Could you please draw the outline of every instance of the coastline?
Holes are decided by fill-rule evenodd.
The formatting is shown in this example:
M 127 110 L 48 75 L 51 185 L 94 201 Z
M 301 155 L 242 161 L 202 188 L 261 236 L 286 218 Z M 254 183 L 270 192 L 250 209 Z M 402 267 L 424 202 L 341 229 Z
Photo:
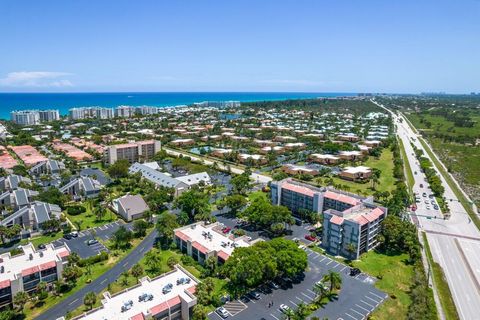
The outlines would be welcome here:
M 10 112 L 16 110 L 39 109 L 58 109 L 61 115 L 67 115 L 70 108 L 79 107 L 98 106 L 112 108 L 120 105 L 139 106 L 170 107 L 184 106 L 205 101 L 236 101 L 245 102 L 268 101 L 279 101 L 293 99 L 304 99 L 344 97 L 355 97 L 358 93 L 312 92 L 201 92 L 85 92 L 83 93 L 0 93 L 0 119 L 5 120 L 10 120 Z

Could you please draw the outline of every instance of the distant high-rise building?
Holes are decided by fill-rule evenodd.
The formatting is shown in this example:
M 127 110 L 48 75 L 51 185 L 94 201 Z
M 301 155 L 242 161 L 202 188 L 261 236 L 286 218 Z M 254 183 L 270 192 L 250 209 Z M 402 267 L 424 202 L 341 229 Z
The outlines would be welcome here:
M 17 124 L 22 125 L 35 125 L 39 124 L 43 122 L 48 122 L 60 119 L 59 110 L 20 110 L 18 111 L 13 111 L 10 113 L 11 117 L 11 121 Z
M 89 119 L 93 118 L 102 119 L 109 119 L 114 117 L 114 113 L 112 108 L 94 107 L 82 107 L 80 108 L 73 108 L 69 110 L 69 116 L 71 120 Z
M 132 106 L 119 106 L 115 108 L 115 117 L 129 118 L 134 116 L 137 108 Z

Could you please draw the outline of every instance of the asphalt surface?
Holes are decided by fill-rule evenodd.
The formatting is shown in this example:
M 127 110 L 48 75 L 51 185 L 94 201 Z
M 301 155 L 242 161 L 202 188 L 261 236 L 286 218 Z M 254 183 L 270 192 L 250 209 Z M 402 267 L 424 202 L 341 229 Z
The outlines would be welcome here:
M 69 311 L 71 311 L 79 307 L 83 304 L 83 299 L 86 293 L 92 291 L 98 294 L 107 287 L 109 283 L 113 282 L 120 277 L 123 272 L 128 270 L 142 258 L 146 252 L 152 248 L 156 237 L 157 237 L 157 232 L 153 231 L 136 247 L 122 260 L 115 265 L 109 270 L 91 283 L 85 286 L 75 293 L 60 302 L 34 319 L 39 320 L 53 320 L 63 316 Z
M 414 176 L 415 183 L 412 191 L 420 194 L 421 202 L 417 204 L 418 208 L 414 213 L 413 220 L 419 228 L 425 231 L 434 259 L 443 269 L 455 303 L 461 319 L 480 319 L 479 309 L 480 303 L 480 233 L 444 178 L 432 162 L 439 176 L 445 189 L 444 195 L 448 200 L 451 216 L 448 220 L 444 220 L 441 211 L 428 209 L 422 196 L 423 191 L 430 195 L 431 191 L 420 168 L 412 147 L 411 142 L 419 149 L 424 150 L 424 156 L 430 158 L 417 136 L 409 126 L 405 118 L 400 123 L 400 117 L 394 115 L 394 120 L 397 127 L 397 135 L 403 142 L 409 163 L 413 172 L 418 171 Z
M 363 273 L 354 278 L 348 275 L 350 267 L 332 260 L 328 257 L 307 249 L 309 267 L 303 280 L 288 287 L 274 289 L 264 286 L 256 290 L 260 295 L 259 300 L 246 297 L 226 303 L 224 306 L 229 314 L 229 318 L 237 320 L 247 320 L 263 318 L 270 320 L 279 320 L 285 318 L 279 307 L 282 303 L 294 310 L 301 303 L 307 304 L 313 301 L 315 294 L 312 289 L 314 283 L 322 279 L 329 270 L 340 272 L 342 279 L 342 288 L 337 299 L 330 302 L 315 312 L 310 316 L 316 316 L 320 318 L 357 320 L 366 319 L 370 313 L 376 309 L 388 296 L 374 287 L 374 279 Z M 215 311 L 209 314 L 210 320 L 220 320 L 221 318 Z M 273 301 L 273 306 L 269 306 Z

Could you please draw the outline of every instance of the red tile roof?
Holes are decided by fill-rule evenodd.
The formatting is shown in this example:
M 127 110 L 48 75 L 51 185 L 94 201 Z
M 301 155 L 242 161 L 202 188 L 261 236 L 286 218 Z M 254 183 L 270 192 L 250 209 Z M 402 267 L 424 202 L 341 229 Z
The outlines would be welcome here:
M 219 251 L 217 254 L 217 256 L 224 260 L 225 261 L 229 258 L 229 254 L 227 254 L 227 253 L 223 251 Z
M 313 197 L 315 193 L 316 192 L 311 189 L 303 186 L 296 185 L 286 182 L 284 183 L 283 183 L 281 187 L 284 189 L 285 189 L 298 193 L 311 197 Z
M 131 317 L 130 318 L 129 320 L 144 320 L 145 318 L 142 312 L 138 314 Z
M 168 300 L 167 301 L 153 307 L 149 310 L 150 314 L 154 316 L 162 312 L 179 304 L 181 301 L 179 296 L 175 296 L 175 297 Z
M 35 267 L 32 267 L 22 270 L 22 276 L 26 276 L 39 272 L 40 270 L 38 266 L 33 266 Z
M 47 262 L 40 265 L 39 267 L 41 271 L 46 270 L 51 268 L 56 267 L 56 262 L 54 261 L 49 261 L 51 262 Z
M 192 294 L 195 294 L 196 290 L 196 285 L 193 286 L 188 288 L 187 287 L 187 291 Z
M 191 238 L 187 235 L 182 232 L 177 230 L 176 232 L 175 230 L 175 236 L 176 236 L 184 241 L 191 241 Z
M 0 284 L 0 289 L 3 289 L 11 286 L 11 281 L 7 279 L 8 280 L 1 281 Z
M 192 241 L 192 246 L 198 250 L 199 251 L 205 254 L 209 252 L 209 250 L 204 246 L 199 243 L 200 242 L 195 241 L 193 243 Z
M 331 223 L 338 225 L 342 225 L 344 221 L 344 218 L 343 218 L 339 216 L 333 215 L 330 220 L 330 224 Z
M 70 255 L 70 252 L 69 251 L 65 249 L 65 250 L 62 251 L 58 253 L 58 255 L 61 259 L 62 258 L 66 257 Z
M 357 199 L 353 197 L 330 191 L 326 191 L 328 192 L 325 192 L 324 197 L 327 198 L 334 200 L 354 206 L 360 203 L 361 202 Z

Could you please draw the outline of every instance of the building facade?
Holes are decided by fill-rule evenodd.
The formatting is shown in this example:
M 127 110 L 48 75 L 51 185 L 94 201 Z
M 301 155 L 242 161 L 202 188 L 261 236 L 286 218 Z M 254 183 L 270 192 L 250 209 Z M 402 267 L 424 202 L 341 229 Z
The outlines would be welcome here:
M 13 111 L 10 113 L 11 117 L 11 121 L 17 124 L 22 125 L 37 125 L 41 123 L 54 121 L 60 119 L 59 110 L 21 110 L 19 111 Z
M 128 162 L 132 164 L 141 160 L 144 161 L 152 159 L 156 153 L 160 151 L 161 147 L 161 142 L 156 140 L 144 140 L 146 141 L 141 141 L 124 144 L 112 145 L 107 147 L 105 151 L 104 158 L 106 164 L 110 165 L 116 162 L 116 161 L 124 159 L 130 161 Z
M 45 249 L 37 250 L 31 243 L 19 247 L 24 253 L 13 256 L 9 253 L 0 254 L 0 307 L 11 305 L 13 302 L 13 297 L 20 291 L 29 292 L 34 291 L 39 283 L 43 281 L 49 284 L 61 279 L 63 270 L 70 252 L 69 247 L 65 244 L 56 248 L 51 244 L 47 244 Z

